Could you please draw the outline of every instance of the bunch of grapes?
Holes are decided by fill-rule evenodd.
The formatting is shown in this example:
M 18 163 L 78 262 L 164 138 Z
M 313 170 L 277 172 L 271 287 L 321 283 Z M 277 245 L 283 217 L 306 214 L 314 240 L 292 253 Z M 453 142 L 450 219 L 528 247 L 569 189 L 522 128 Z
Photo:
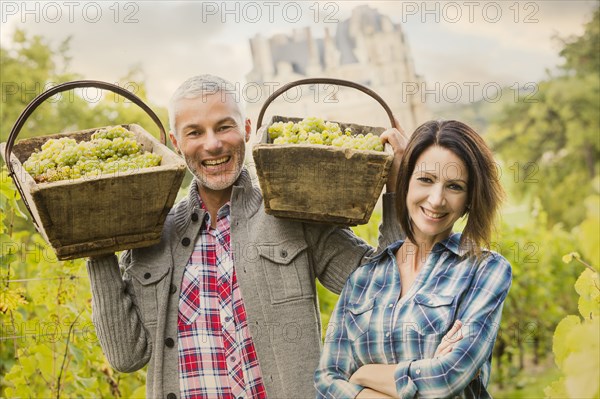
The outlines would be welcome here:
M 49 182 L 86 177 L 100 176 L 107 173 L 114 173 L 134 170 L 160 165 L 162 157 L 159 155 L 143 151 L 134 134 L 122 126 L 118 126 L 99 130 L 92 134 L 90 141 L 82 141 L 78 143 L 74 139 L 66 137 L 58 139 L 51 139 L 43 144 L 40 151 L 33 152 L 23 165 L 28 173 L 32 175 L 36 183 Z
M 268 129 L 269 136 L 274 144 L 313 144 L 328 145 L 336 147 L 366 150 L 383 151 L 384 147 L 379 137 L 370 133 L 364 134 L 353 135 L 351 129 L 347 127 L 343 132 L 338 123 L 330 122 L 326 122 L 319 118 L 313 117 L 308 117 L 297 123 L 291 122 L 274 122 Z

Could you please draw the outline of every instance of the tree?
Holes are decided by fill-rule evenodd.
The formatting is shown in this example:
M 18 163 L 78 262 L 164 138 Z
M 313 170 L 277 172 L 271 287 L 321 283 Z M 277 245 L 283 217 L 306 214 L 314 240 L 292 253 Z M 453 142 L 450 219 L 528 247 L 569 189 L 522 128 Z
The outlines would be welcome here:
M 576 36 L 564 39 L 561 39 L 563 43 L 563 48 L 559 54 L 566 60 L 562 68 L 568 71 L 573 71 L 577 74 L 582 75 L 593 74 L 597 74 L 600 69 L 600 16 L 599 18 L 600 9 L 597 9 L 594 13 L 592 20 L 585 25 L 585 31 L 583 35 L 579 37 Z
M 489 136 L 492 146 L 507 162 L 519 171 L 523 183 L 517 186 L 516 194 L 522 197 L 538 197 L 548 214 L 549 226 L 560 222 L 571 228 L 580 223 L 585 216 L 585 209 L 577 205 L 594 191 L 590 182 L 599 173 L 600 145 L 600 127 L 597 111 L 600 107 L 600 86 L 598 54 L 598 26 L 600 22 L 600 12 L 596 9 L 592 21 L 586 25 L 586 31 L 581 37 L 564 40 L 564 47 L 560 53 L 565 59 L 563 70 L 559 76 L 549 78 L 539 84 L 537 94 L 510 105 L 497 119 L 491 128 Z
M 6 141 L 13 125 L 25 107 L 38 95 L 57 84 L 83 78 L 80 74 L 68 72 L 70 59 L 68 55 L 70 38 L 65 39 L 57 48 L 52 48 L 49 43 L 40 36 L 29 36 L 21 30 L 16 30 L 13 36 L 13 45 L 11 49 L 0 48 L 0 79 L 2 86 L 2 101 L 0 125 L 0 141 Z M 128 100 L 118 95 L 92 88 L 60 93 L 44 102 L 30 117 L 18 137 L 24 138 L 68 131 L 73 131 L 119 123 L 137 123 L 156 136 L 159 130 L 146 113 Z M 137 66 L 117 82 L 111 82 L 136 94 L 158 114 L 164 126 L 167 126 L 167 109 L 148 103 L 142 70 Z

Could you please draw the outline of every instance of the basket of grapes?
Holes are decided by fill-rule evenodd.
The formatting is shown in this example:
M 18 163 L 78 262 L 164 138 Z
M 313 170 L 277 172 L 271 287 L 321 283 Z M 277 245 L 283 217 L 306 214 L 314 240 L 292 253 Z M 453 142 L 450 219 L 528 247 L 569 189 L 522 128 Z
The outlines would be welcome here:
M 380 195 L 393 160 L 393 150 L 389 144 L 382 145 L 379 136 L 385 128 L 366 126 L 350 123 L 327 121 L 313 117 L 303 118 L 274 116 L 263 127 L 262 120 L 266 109 L 273 100 L 292 87 L 305 84 L 333 84 L 355 88 L 371 96 L 382 105 L 395 128 L 395 121 L 389 106 L 373 91 L 361 85 L 344 80 L 324 78 L 312 78 L 295 81 L 283 86 L 268 98 L 260 111 L 257 123 L 261 135 L 259 143 L 253 145 L 253 155 L 264 200 L 265 212 L 272 215 L 296 220 L 344 225 L 357 225 L 367 223 Z
M 166 215 L 173 204 L 185 173 L 186 166 L 182 159 L 166 146 L 166 134 L 158 116 L 134 94 L 118 86 L 103 82 L 86 80 L 69 82 L 54 87 L 36 97 L 25 109 L 16 121 L 6 143 L 0 144 L 0 149 L 12 178 L 33 220 L 35 227 L 55 251 L 58 259 L 63 260 L 85 257 L 155 244 L 159 242 Z M 138 124 L 125 124 L 43 136 L 15 141 L 21 129 L 32 112 L 47 99 L 60 92 L 83 87 L 93 87 L 112 91 L 130 100 L 144 110 L 158 126 L 161 136 L 160 142 Z

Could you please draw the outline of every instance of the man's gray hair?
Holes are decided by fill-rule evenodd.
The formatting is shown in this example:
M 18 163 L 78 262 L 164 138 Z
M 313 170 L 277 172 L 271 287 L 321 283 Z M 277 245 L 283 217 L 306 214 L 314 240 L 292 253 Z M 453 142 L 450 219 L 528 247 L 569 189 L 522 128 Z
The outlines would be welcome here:
M 236 86 L 232 83 L 218 76 L 207 74 L 203 74 L 192 77 L 188 79 L 177 88 L 170 100 L 168 108 L 169 123 L 171 131 L 176 135 L 175 124 L 175 108 L 178 101 L 185 98 L 186 99 L 204 97 L 215 94 L 220 93 L 224 96 L 231 94 L 236 98 Z M 236 101 L 240 110 L 240 115 L 243 121 L 244 119 L 242 107 L 239 101 Z

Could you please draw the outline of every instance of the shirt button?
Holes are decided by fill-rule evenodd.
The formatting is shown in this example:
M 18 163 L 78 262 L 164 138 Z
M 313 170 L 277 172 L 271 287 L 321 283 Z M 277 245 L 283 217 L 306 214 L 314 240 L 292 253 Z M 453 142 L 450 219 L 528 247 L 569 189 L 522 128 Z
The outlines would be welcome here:
M 393 303 L 390 303 L 388 306 L 388 308 L 392 308 L 393 307 Z
M 170 287 L 170 294 L 175 294 L 177 291 L 177 286 L 175 284 L 171 284 Z
M 280 254 L 282 258 L 286 258 L 288 255 L 287 251 L 284 249 L 283 248 L 280 252 Z
M 225 321 L 228 322 L 232 321 L 231 320 L 231 318 L 232 317 L 229 316 L 225 317 Z
M 418 375 L 420 375 L 421 371 L 422 370 L 418 369 L 414 372 Z
M 428 303 L 429 305 L 433 305 L 433 301 L 429 301 Z
M 146 279 L 152 278 L 151 277 L 151 273 L 147 272 L 146 272 L 143 277 Z
M 235 362 L 236 361 L 236 357 L 234 356 L 232 356 L 229 358 L 231 362 Z
M 165 345 L 169 348 L 173 348 L 174 346 L 174 340 L 171 338 L 166 338 L 164 342 L 165 342 Z
M 190 240 L 188 237 L 184 237 L 181 242 L 183 246 L 189 246 L 191 241 Z
M 177 399 L 177 395 L 173 393 L 169 393 L 166 398 L 169 399 Z
M 390 332 L 388 332 L 384 335 L 387 337 L 391 336 L 390 335 Z
M 191 219 L 193 222 L 197 222 L 199 218 L 198 214 L 196 213 L 192 213 L 191 218 Z

